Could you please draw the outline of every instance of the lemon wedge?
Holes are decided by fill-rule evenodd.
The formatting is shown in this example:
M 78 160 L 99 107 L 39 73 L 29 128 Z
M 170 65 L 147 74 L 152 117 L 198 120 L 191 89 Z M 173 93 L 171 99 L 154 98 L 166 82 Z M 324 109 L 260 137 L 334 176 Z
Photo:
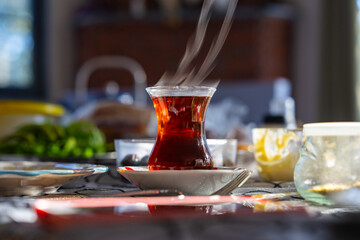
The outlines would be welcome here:
M 263 134 L 259 134 L 259 137 L 256 139 L 254 139 L 254 148 L 256 156 L 259 160 L 266 161 L 275 161 L 281 159 L 286 154 L 285 150 L 287 146 L 289 141 L 295 138 L 296 138 L 296 136 L 294 132 L 290 132 L 276 135 L 269 131 L 265 129 L 264 130 Z M 268 143 L 271 147 L 265 147 Z
M 36 101 L 18 100 L 0 100 L 0 115 L 15 114 L 40 114 L 50 116 L 60 117 L 60 116 L 64 115 L 65 111 L 65 110 L 62 106 L 54 104 L 40 102 Z
M 253 133 L 254 152 L 259 174 L 264 179 L 270 181 L 289 181 L 293 180 L 293 174 L 294 168 L 299 156 L 299 149 L 301 145 L 301 137 L 298 135 L 302 132 L 294 129 L 294 131 L 283 129 L 267 129 L 256 129 Z

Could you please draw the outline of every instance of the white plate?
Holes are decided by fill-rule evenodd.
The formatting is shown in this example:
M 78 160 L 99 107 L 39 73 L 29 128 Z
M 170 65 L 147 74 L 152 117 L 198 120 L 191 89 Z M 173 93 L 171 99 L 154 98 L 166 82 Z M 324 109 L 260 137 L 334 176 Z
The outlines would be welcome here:
M 247 169 L 239 168 L 218 168 L 210 170 L 167 170 L 149 171 L 147 167 L 119 167 L 118 170 L 123 176 L 142 190 L 159 189 L 165 189 L 176 190 L 186 195 L 212 195 L 245 171 L 251 173 Z M 248 179 L 246 178 L 246 179 L 238 185 L 240 186 Z
M 85 164 L 65 163 L 41 162 L 31 162 L 27 161 L 9 162 L 2 161 L 0 164 L 0 196 L 17 196 L 26 195 L 33 196 L 40 195 L 44 193 L 50 193 L 56 191 L 61 186 L 73 180 L 83 176 L 106 172 L 108 167 L 100 165 Z

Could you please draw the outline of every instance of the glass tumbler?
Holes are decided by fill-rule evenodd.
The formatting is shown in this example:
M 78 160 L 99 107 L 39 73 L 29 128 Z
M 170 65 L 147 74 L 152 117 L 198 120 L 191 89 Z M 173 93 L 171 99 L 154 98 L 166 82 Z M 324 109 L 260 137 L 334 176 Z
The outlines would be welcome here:
M 333 199 L 340 194 L 344 194 L 348 190 L 360 188 L 360 122 L 330 122 L 328 123 L 318 123 L 304 124 L 303 133 L 306 138 L 306 140 L 300 152 L 300 158 L 295 168 L 294 177 L 294 183 L 299 193 L 307 200 L 321 204 L 334 204 Z
M 213 166 L 213 162 L 206 140 L 204 127 L 206 110 L 211 99 L 216 89 L 212 87 L 206 87 L 200 86 L 192 87 L 170 86 L 162 87 L 150 87 L 146 89 L 153 102 L 157 117 L 157 132 L 156 141 L 148 161 L 149 170 L 175 170 L 198 169 L 211 169 Z

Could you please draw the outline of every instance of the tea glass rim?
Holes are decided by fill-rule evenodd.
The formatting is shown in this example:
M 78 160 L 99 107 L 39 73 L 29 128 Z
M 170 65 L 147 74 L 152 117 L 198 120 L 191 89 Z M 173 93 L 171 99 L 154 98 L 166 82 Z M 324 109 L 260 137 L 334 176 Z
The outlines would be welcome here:
M 207 96 L 211 97 L 217 89 L 215 87 L 205 86 L 154 86 L 152 87 L 147 87 L 146 90 L 150 96 Z

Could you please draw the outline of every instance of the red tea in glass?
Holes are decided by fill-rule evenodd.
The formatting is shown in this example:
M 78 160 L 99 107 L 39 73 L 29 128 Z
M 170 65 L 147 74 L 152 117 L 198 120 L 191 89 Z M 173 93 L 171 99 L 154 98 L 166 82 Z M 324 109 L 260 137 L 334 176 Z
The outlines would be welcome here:
M 149 159 L 149 170 L 168 170 L 203 169 L 212 169 L 213 163 L 206 141 L 204 126 L 206 109 L 216 88 L 206 87 L 152 87 L 147 90 L 152 99 L 156 112 L 158 124 L 157 127 L 157 135 L 155 144 Z

